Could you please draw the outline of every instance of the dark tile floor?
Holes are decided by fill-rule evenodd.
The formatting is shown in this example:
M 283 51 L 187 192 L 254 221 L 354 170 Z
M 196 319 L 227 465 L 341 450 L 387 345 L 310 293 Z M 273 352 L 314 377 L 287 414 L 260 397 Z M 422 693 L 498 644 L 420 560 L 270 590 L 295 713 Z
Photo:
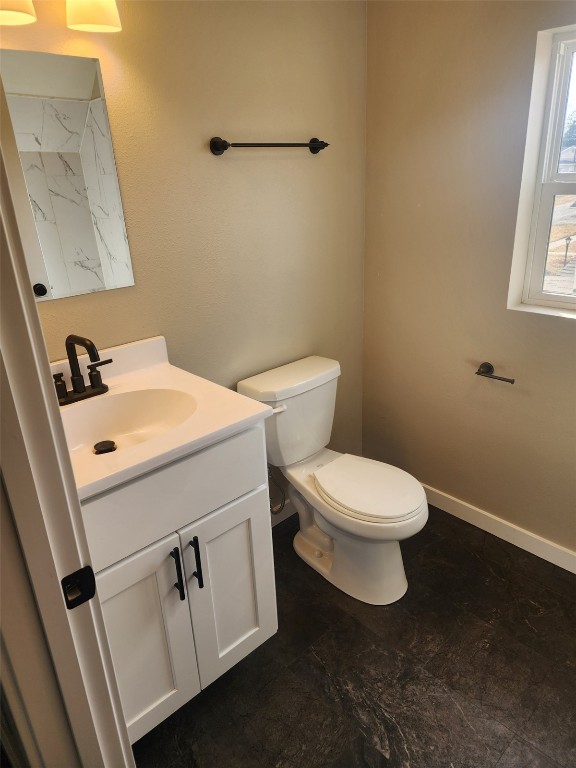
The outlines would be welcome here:
M 402 545 L 410 590 L 400 602 L 386 607 L 367 606 L 339 592 L 298 558 L 291 547 L 297 521 L 292 517 L 274 528 L 279 624 L 278 634 L 133 746 L 138 768 L 493 768 L 576 768 L 576 577 L 440 511 L 433 509 L 426 529 Z

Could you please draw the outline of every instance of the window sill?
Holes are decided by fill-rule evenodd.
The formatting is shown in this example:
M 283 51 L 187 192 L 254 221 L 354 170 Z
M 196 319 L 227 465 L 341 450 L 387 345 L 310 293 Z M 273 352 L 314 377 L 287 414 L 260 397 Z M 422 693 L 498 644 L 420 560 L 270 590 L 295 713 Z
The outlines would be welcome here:
M 509 303 L 507 309 L 537 314 L 568 318 L 576 320 L 576 309 L 570 309 L 532 304 L 520 303 Z

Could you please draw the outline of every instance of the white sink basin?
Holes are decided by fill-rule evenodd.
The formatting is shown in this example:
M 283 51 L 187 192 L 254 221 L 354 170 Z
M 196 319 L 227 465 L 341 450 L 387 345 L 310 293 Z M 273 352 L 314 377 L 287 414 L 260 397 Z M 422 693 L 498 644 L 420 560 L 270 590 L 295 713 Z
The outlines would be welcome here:
M 68 446 L 72 455 L 80 453 L 94 454 L 94 445 L 100 441 L 109 440 L 114 441 L 119 450 L 150 440 L 179 425 L 193 414 L 197 407 L 196 399 L 188 393 L 170 389 L 144 389 L 97 396 L 80 402 L 71 408 L 63 409 L 62 416 Z
M 156 337 L 99 351 L 103 359 L 112 358 L 113 362 L 102 370 L 103 379 L 109 388 L 109 392 L 59 408 L 61 415 L 79 496 L 82 501 L 216 443 L 259 423 L 272 412 L 270 407 L 171 365 L 168 360 L 164 337 Z M 50 364 L 53 373 L 64 372 L 65 382 L 70 390 L 70 373 L 67 359 Z M 94 453 L 94 444 L 106 440 L 116 442 L 117 451 L 99 454 Z M 79 358 L 81 370 L 87 382 L 87 355 Z

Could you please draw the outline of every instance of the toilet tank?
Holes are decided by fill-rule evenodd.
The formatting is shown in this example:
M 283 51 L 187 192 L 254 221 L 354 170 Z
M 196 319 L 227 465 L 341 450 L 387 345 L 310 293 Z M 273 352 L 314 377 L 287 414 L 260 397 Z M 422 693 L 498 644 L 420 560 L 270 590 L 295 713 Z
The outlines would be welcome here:
M 332 429 L 337 383 L 337 378 L 340 374 L 340 366 L 337 361 L 317 356 L 311 356 L 257 375 L 239 382 L 236 389 L 239 393 L 272 406 L 277 412 L 267 419 L 265 424 L 268 462 L 274 466 L 287 466 L 310 456 L 328 445 Z

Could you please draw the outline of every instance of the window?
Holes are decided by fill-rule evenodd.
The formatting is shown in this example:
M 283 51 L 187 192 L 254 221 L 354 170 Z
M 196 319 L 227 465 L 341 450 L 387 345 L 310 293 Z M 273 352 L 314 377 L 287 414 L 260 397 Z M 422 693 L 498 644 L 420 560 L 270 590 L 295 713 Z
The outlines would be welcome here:
M 512 308 L 576 317 L 576 26 L 539 33 L 538 39 L 517 223 L 508 306 Z

